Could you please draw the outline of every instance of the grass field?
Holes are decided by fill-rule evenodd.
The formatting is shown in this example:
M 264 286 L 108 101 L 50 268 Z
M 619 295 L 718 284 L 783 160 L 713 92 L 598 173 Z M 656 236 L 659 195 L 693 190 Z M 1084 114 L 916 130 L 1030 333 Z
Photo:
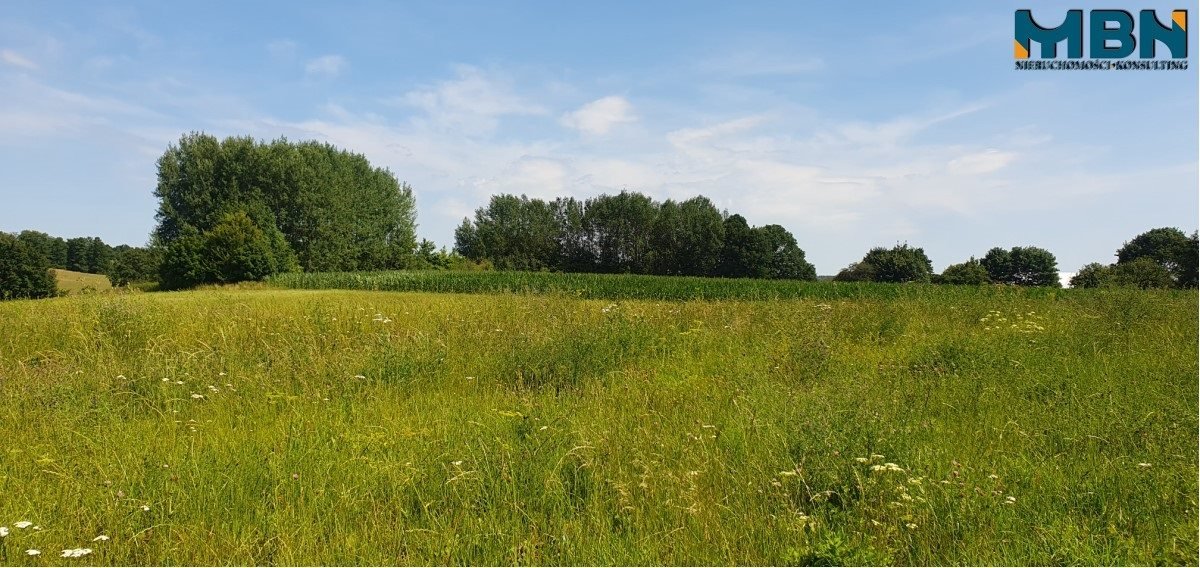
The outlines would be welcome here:
M 767 301 L 586 300 L 579 293 L 487 294 L 255 289 L 83 296 L 0 303 L 0 524 L 11 530 L 0 542 L 2 564 L 925 564 L 1197 564 L 1198 337 L 1196 293 L 1024 291 L 984 288 L 892 287 L 899 291 Z M 82 559 L 60 558 L 63 549 L 92 548 Z
M 59 292 L 67 295 L 108 290 L 112 288 L 110 280 L 104 275 L 71 271 L 63 269 L 51 269 L 55 276 Z

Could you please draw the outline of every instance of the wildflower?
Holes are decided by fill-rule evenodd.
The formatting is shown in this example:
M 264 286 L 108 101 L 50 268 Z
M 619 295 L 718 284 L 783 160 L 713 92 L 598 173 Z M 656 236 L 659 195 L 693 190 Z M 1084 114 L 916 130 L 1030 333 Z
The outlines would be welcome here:
M 995 480 L 999 478 L 999 476 L 995 474 L 991 474 L 987 477 L 990 479 Z
M 461 466 L 463 462 L 462 460 L 452 461 L 452 465 L 457 466 Z
M 151 509 L 152 508 L 148 505 L 143 505 L 142 504 L 141 509 L 143 512 L 149 512 Z
M 915 529 L 919 526 L 916 524 L 911 522 L 906 524 L 906 527 L 910 529 Z
M 367 378 L 363 375 L 359 374 L 360 375 L 355 375 L 353 378 L 361 380 Z
M 160 380 L 163 382 L 170 382 L 170 379 L 166 377 L 164 377 Z
M 290 476 L 293 480 L 297 480 L 300 478 L 300 474 L 296 473 L 294 473 Z
M 549 428 L 547 427 L 549 426 L 541 426 L 539 429 L 539 431 L 543 431 Z
M 219 372 L 218 376 L 226 376 L 227 374 L 223 371 L 221 372 Z
M 873 460 L 882 460 L 886 457 L 880 454 L 871 454 L 870 457 Z
M 97 542 L 108 541 L 110 538 L 106 535 L 101 534 L 94 538 L 92 542 Z
M 5 537 L 9 534 L 9 530 L 8 527 L 2 526 L 0 526 L 0 538 Z
M 41 554 L 41 551 L 37 549 L 29 549 L 25 551 L 28 556 L 36 556 Z
M 778 475 L 785 476 L 793 476 L 797 475 L 797 471 L 781 471 Z
M 1144 463 L 1137 463 L 1138 467 L 1147 468 L 1151 467 L 1152 465 L 1151 463 L 1147 463 L 1143 462 Z
M 856 457 L 855 460 L 860 463 L 866 463 L 870 460 L 869 459 L 865 457 Z
M 176 380 L 174 384 L 179 385 L 183 385 L 184 383 L 184 381 L 180 380 Z
M 192 399 L 201 399 L 205 398 L 204 395 L 196 393 L 192 393 L 191 396 Z
M 1007 496 L 1005 502 L 1006 505 L 1011 505 L 1015 504 L 1016 500 L 1015 496 Z
M 24 529 L 29 527 L 33 525 L 33 523 L 29 521 L 20 521 L 15 523 L 14 522 L 14 526 L 19 529 Z
M 63 549 L 61 557 L 68 558 L 79 558 L 91 554 L 93 550 L 89 548 L 78 548 L 74 549 Z

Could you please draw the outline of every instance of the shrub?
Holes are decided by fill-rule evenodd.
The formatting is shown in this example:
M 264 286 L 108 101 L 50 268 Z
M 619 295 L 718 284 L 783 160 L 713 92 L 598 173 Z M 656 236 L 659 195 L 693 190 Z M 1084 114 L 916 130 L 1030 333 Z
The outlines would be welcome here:
M 19 239 L 7 233 L 0 233 L 0 299 L 39 298 L 57 296 L 57 286 L 48 261 L 40 252 L 29 247 Z

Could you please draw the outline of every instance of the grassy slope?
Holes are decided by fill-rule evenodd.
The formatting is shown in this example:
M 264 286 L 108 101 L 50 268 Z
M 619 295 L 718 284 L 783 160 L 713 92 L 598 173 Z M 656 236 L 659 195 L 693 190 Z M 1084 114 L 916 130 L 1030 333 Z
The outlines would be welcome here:
M 89 288 L 93 291 L 99 291 L 111 289 L 111 283 L 107 277 L 103 275 L 78 272 L 61 269 L 51 269 L 55 275 L 59 291 L 71 294 L 77 294 Z
M 551 296 L 212 290 L 199 292 L 80 297 L 0 304 L 0 441 L 0 525 L 28 518 L 43 530 L 15 530 L 0 543 L 0 562 L 19 565 L 57 562 L 60 548 L 95 547 L 95 564 L 744 564 L 818 562 L 929 564 L 1176 564 L 1197 562 L 1197 296 L 1114 291 L 1035 299 L 1016 295 L 769 302 L 610 302 Z M 43 557 L 24 556 L 28 547 L 43 549 Z

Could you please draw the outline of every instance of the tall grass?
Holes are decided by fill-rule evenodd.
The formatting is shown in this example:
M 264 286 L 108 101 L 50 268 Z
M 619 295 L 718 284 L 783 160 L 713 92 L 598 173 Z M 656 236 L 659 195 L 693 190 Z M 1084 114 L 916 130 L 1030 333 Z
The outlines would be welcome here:
M 927 284 L 900 285 L 877 283 L 814 282 L 793 280 L 773 280 L 574 273 L 467 271 L 391 271 L 385 272 L 293 273 L 273 276 L 269 282 L 280 287 L 298 289 L 343 289 L 385 291 L 411 291 L 453 293 L 560 293 L 586 299 L 641 300 L 770 300 L 804 298 L 823 299 L 868 298 L 878 299 L 938 297 L 943 299 L 1012 296 L 1032 298 L 1053 297 L 1064 291 L 1050 288 L 936 286 Z
M 0 304 L 0 527 L 0 564 L 71 564 L 1193 564 L 1197 562 L 1197 302 L 1195 294 L 1026 292 L 993 289 L 833 287 L 862 292 L 852 299 L 822 296 L 818 285 L 794 285 L 814 298 L 765 301 L 584 300 L 567 294 L 442 295 L 421 293 L 248 290 L 76 297 Z M 654 280 L 589 277 L 584 295 L 647 294 Z M 396 273 L 386 285 L 463 286 L 460 275 L 432 278 Z M 62 549 L 93 548 L 83 559 L 59 558 Z M 529 276 L 530 286 L 548 286 L 549 276 Z M 755 284 L 726 283 L 748 295 Z M 563 276 L 563 292 L 581 280 Z M 13 528 L 22 519 L 41 527 Z

